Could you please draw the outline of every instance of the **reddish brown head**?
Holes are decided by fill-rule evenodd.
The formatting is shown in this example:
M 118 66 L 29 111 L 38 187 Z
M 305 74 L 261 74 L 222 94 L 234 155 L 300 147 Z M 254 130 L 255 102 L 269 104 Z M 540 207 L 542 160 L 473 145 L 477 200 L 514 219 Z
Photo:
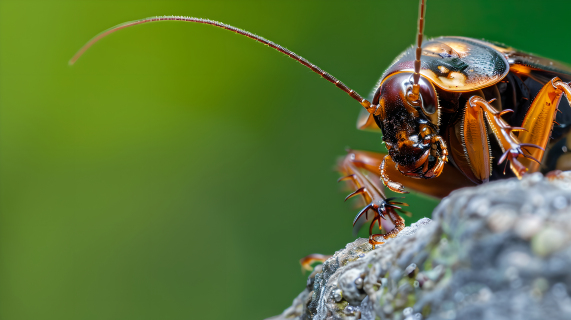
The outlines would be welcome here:
M 431 82 L 422 76 L 419 80 L 419 91 L 418 100 L 409 99 L 413 88 L 413 73 L 396 73 L 385 78 L 375 93 L 372 103 L 379 106 L 374 116 L 375 120 L 383 132 L 383 141 L 385 142 L 392 160 L 396 163 L 399 170 L 405 175 L 417 178 L 432 178 L 434 174 L 434 168 L 440 164 L 438 160 L 446 151 L 438 134 L 439 118 L 438 99 L 436 91 Z

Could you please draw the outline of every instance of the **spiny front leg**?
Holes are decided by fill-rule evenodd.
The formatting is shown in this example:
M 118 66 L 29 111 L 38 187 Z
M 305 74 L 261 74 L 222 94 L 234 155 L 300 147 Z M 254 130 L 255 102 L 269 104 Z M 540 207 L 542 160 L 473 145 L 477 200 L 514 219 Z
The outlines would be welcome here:
M 487 101 L 479 96 L 473 96 L 467 101 L 463 119 L 462 136 L 464 151 L 468 158 L 471 169 L 477 178 L 484 182 L 489 180 L 492 165 L 491 160 L 490 149 L 486 126 L 483 119 L 488 123 L 504 154 L 500 157 L 498 165 L 509 159 L 511 169 L 518 178 L 521 178 L 524 173 L 528 170 L 517 158 L 521 157 L 533 159 L 533 157 L 523 152 L 522 147 L 541 148 L 540 146 L 526 143 L 521 143 L 518 138 L 514 135 L 514 131 L 525 131 L 528 129 L 517 127 L 511 127 L 500 117 L 511 110 L 498 111 Z
M 548 144 L 561 97 L 563 93 L 571 104 L 571 87 L 566 83 L 555 77 L 549 82 L 538 92 L 525 116 L 522 125 L 528 131 L 518 132 L 518 137 L 521 142 L 528 144 L 537 145 L 544 148 L 531 149 L 527 148 L 523 149 L 532 157 L 536 159 L 542 160 L 544 155 L 544 149 Z M 522 163 L 532 172 L 540 171 L 540 163 L 534 163 L 532 159 L 522 159 Z
M 386 162 L 385 171 L 390 178 L 402 185 L 406 186 L 406 189 L 437 198 L 442 198 L 448 195 L 452 191 L 460 188 L 475 185 L 463 173 L 449 163 L 444 163 L 441 174 L 431 179 L 418 179 L 403 175 L 398 169 L 393 161 L 387 158 Z M 355 156 L 354 161 L 358 167 L 363 169 L 376 177 L 380 174 L 379 168 L 383 160 L 387 154 L 360 150 L 352 150 L 348 151 Z M 376 184 L 382 190 L 384 189 L 381 180 L 373 179 Z
M 371 222 L 369 229 L 369 242 L 375 249 L 375 245 L 379 245 L 385 242 L 375 240 L 376 238 L 381 237 L 385 240 L 391 238 L 396 237 L 401 230 L 404 229 L 405 223 L 403 218 L 397 213 L 396 214 L 395 208 L 401 209 L 397 205 L 402 205 L 407 206 L 407 204 L 400 202 L 394 202 L 395 198 L 387 198 L 385 200 L 387 204 L 385 210 L 386 214 L 390 219 L 383 218 L 381 221 L 381 217 L 377 216 Z M 377 222 L 380 230 L 384 228 L 387 232 L 383 234 L 373 234 L 373 229 L 376 221 Z
M 367 220 L 369 211 L 372 211 L 373 217 L 369 230 L 369 243 L 373 246 L 384 243 L 375 240 L 376 237 L 381 236 L 385 238 L 393 237 L 404 228 L 404 221 L 395 210 L 407 205 L 400 202 L 394 202 L 393 199 L 387 199 L 379 182 L 379 176 L 373 169 L 379 167 L 380 160 L 386 155 L 358 151 L 350 151 L 340 164 L 340 171 L 345 175 L 339 181 L 350 180 L 354 185 L 356 190 L 347 196 L 345 201 L 357 195 L 362 195 L 366 203 L 365 207 L 357 214 L 353 222 L 353 227 L 363 214 Z M 372 234 L 373 226 L 377 222 L 380 229 L 385 229 L 386 234 Z M 361 170 L 367 171 L 367 175 L 363 174 Z

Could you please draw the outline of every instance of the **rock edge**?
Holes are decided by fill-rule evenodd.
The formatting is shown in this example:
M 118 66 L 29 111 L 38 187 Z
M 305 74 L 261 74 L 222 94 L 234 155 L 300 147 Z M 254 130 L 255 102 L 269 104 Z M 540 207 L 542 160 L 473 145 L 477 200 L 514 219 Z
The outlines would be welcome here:
M 311 274 L 306 288 L 282 314 L 269 319 L 316 319 L 398 319 L 402 320 L 441 319 L 571 319 L 571 173 L 565 173 L 556 177 L 546 178 L 539 174 L 528 175 L 521 180 L 512 179 L 493 182 L 475 187 L 456 190 L 439 204 L 433 212 L 434 222 L 426 217 L 404 229 L 399 235 L 373 250 L 366 239 L 358 239 L 339 251 Z

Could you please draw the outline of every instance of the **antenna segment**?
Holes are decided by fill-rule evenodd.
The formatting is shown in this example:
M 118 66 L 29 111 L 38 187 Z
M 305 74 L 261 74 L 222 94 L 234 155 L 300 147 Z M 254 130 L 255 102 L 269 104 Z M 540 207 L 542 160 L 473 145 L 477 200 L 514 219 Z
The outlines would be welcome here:
M 418 27 L 417 40 L 416 53 L 414 67 L 413 81 L 413 85 L 412 92 L 408 96 L 409 101 L 419 101 L 419 82 L 420 74 L 422 47 L 421 49 L 423 38 L 424 21 L 425 9 L 425 0 L 420 0 L 419 14 Z
M 123 23 L 104 31 L 93 38 L 84 45 L 72 58 L 69 62 L 69 65 L 73 65 L 90 47 L 103 38 L 110 34 L 125 28 L 145 23 L 163 21 L 179 21 L 192 22 L 210 25 L 225 29 L 250 38 L 262 43 L 284 54 L 297 61 L 330 82 L 356 100 L 366 109 L 371 113 L 375 112 L 377 106 L 372 106 L 370 102 L 362 97 L 355 91 L 349 88 L 344 84 L 328 73 L 324 71 L 304 58 L 289 50 L 273 42 L 249 32 L 223 23 L 211 20 L 191 17 L 177 16 L 157 16 Z

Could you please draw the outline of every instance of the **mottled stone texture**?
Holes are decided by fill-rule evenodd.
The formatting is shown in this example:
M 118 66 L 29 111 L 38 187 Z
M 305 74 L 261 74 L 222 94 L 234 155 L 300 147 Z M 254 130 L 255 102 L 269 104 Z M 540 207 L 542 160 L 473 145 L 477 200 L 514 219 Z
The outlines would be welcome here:
M 401 319 L 405 320 L 432 319 L 495 319 L 571 319 L 571 182 L 570 175 L 564 174 L 550 181 L 539 174 L 531 174 L 520 180 L 505 180 L 456 191 L 442 201 L 433 213 L 433 221 L 426 218 L 404 229 L 398 236 L 373 250 L 366 239 L 358 239 L 338 252 L 310 275 L 307 287 L 283 314 L 271 319 Z

